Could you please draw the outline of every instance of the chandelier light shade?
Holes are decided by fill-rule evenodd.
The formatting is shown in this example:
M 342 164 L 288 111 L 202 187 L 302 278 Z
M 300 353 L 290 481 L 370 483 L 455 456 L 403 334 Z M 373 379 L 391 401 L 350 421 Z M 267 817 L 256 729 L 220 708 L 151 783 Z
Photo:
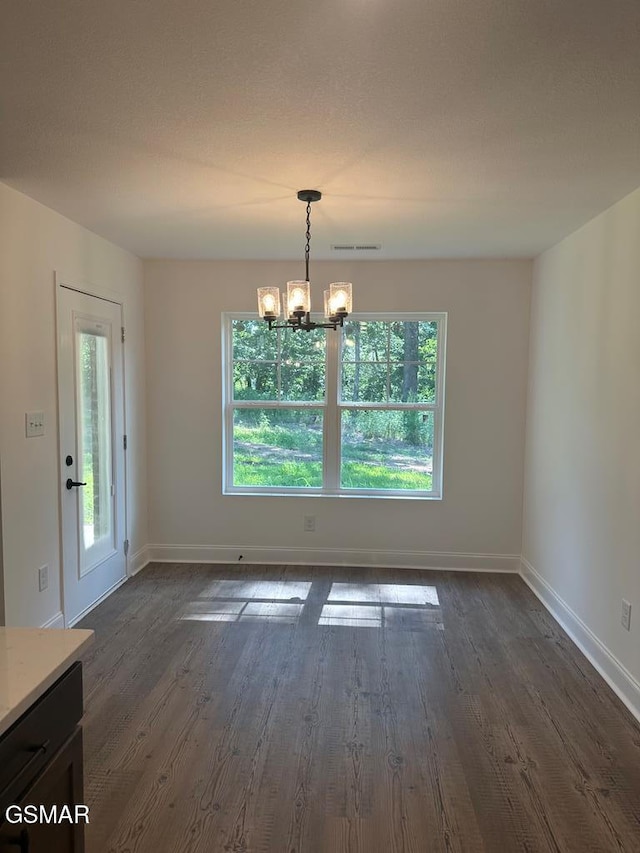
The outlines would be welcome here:
M 349 282 L 336 282 L 330 284 L 330 303 L 331 315 L 337 316 L 342 314 L 347 315 L 352 313 L 352 284 Z
M 278 287 L 262 287 L 258 289 L 258 311 L 261 319 L 275 321 L 281 314 L 281 307 L 280 292 Z
M 257 289 L 259 317 L 268 323 L 270 329 L 289 328 L 295 331 L 299 330 L 310 331 L 316 328 L 330 328 L 334 330 L 343 326 L 344 320 L 352 310 L 352 284 L 348 282 L 335 282 L 330 284 L 329 289 L 324 291 L 324 315 L 326 322 L 320 323 L 311 320 L 311 300 L 309 276 L 310 245 L 311 235 L 311 203 L 321 200 L 321 192 L 317 190 L 300 190 L 297 195 L 299 200 L 306 202 L 306 225 L 305 266 L 306 278 L 302 280 L 288 281 L 283 307 L 279 287 L 261 287 Z M 284 307 L 284 322 L 276 326 L 276 321 L 281 315 Z
M 297 280 L 287 282 L 287 317 L 293 318 L 300 314 L 306 314 L 310 312 L 310 284 L 308 281 Z

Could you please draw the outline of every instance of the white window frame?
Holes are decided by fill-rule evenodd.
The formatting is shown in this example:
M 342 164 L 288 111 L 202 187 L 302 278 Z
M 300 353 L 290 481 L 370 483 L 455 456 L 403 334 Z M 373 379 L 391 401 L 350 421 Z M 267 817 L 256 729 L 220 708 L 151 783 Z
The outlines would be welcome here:
M 341 400 L 338 385 L 340 374 L 342 332 L 326 331 L 326 349 L 325 400 L 305 402 L 290 401 L 233 401 L 233 359 L 232 320 L 256 320 L 256 314 L 245 312 L 224 312 L 222 316 L 222 403 L 223 407 L 222 442 L 223 475 L 222 492 L 226 495 L 252 495 L 375 498 L 441 500 L 443 496 L 444 417 L 447 320 L 447 312 L 408 312 L 387 314 L 357 313 L 350 315 L 349 320 L 364 322 L 438 322 L 436 374 L 436 398 L 434 403 L 356 403 Z M 341 452 L 340 429 L 342 411 L 352 409 L 393 411 L 402 410 L 433 411 L 434 431 L 431 490 L 379 490 L 340 487 Z M 318 488 L 271 486 L 233 486 L 233 417 L 235 408 L 323 409 L 323 486 Z

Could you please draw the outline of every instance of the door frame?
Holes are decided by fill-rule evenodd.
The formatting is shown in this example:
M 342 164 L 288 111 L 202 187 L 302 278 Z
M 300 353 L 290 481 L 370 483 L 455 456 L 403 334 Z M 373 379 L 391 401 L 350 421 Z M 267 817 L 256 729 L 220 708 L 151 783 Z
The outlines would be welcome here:
M 124 554 L 125 576 L 106 591 L 93 603 L 71 620 L 67 618 L 65 599 L 65 586 L 63 532 L 63 502 L 65 495 L 63 480 L 61 417 L 60 391 L 61 387 L 61 368 L 59 356 L 59 338 L 61 318 L 60 298 L 62 289 L 70 290 L 115 304 L 120 308 L 121 328 L 125 329 L 124 297 L 118 292 L 67 276 L 54 270 L 55 336 L 56 402 L 57 418 L 57 429 L 58 515 L 60 607 L 65 625 L 69 629 L 131 577 L 128 551 Z M 125 449 L 124 455 L 123 502 L 124 511 L 123 526 L 125 540 L 129 539 L 128 510 L 128 454 Z M 124 434 L 127 435 L 126 382 L 126 347 L 122 341 L 122 374 L 121 379 L 123 423 Z

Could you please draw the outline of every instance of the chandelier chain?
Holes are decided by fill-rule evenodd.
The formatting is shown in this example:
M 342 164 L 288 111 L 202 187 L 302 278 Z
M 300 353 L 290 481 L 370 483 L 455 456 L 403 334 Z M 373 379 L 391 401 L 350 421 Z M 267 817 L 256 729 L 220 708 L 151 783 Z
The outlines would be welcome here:
M 308 200 L 306 210 L 306 227 L 307 225 L 306 234 L 305 260 L 306 270 L 306 281 L 309 282 L 309 267 L 310 251 L 311 229 L 311 202 Z

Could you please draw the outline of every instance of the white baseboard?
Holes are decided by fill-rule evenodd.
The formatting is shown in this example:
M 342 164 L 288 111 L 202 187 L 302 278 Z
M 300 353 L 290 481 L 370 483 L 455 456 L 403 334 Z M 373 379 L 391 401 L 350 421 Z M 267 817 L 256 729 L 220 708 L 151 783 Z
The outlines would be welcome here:
M 522 557 L 521 564 L 521 576 L 546 608 L 561 626 L 634 716 L 640 721 L 640 684 L 634 677 L 537 571 L 526 558 Z
M 140 571 L 150 562 L 149 547 L 145 545 L 128 559 L 128 576 L 132 577 Z
M 518 573 L 520 565 L 520 555 L 469 554 L 450 552 L 386 551 L 373 551 L 332 548 L 315 549 L 311 548 L 216 546 L 151 544 L 147 548 L 149 562 L 203 563 L 233 563 L 295 565 L 320 565 L 354 567 L 438 569 L 461 571 L 500 572 Z
M 64 621 L 64 617 L 61 611 L 57 613 L 43 624 L 42 623 L 41 628 L 54 628 L 56 629 L 65 627 Z
M 120 579 L 79 614 L 68 622 L 67 627 L 71 628 L 80 621 L 114 592 L 130 578 L 126 576 Z

